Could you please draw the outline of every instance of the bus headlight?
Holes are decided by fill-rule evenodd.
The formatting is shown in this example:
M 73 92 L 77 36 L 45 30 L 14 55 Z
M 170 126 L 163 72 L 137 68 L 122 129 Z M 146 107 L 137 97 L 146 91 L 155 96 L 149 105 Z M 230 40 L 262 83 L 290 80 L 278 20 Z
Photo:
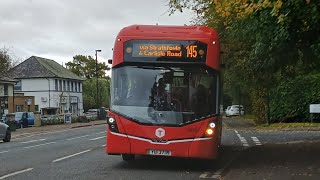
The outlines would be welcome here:
M 107 123 L 109 126 L 110 131 L 113 132 L 119 132 L 118 129 L 116 121 L 114 117 L 110 116 L 107 121 Z
M 110 124 L 113 124 L 115 121 L 116 120 L 112 117 L 111 116 L 108 120 L 109 125 Z
M 210 122 L 212 123 L 209 123 L 209 127 L 213 129 L 214 127 L 215 129 L 215 125 L 216 126 L 214 122 Z

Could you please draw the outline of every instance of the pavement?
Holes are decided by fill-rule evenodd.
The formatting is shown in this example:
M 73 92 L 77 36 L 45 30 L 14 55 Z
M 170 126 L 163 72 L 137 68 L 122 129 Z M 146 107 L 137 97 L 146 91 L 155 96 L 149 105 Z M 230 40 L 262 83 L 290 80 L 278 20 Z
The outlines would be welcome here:
M 131 180 L 152 179 L 159 180 L 168 179 L 183 180 L 224 179 L 236 180 L 287 179 L 299 179 L 316 180 L 320 179 L 320 160 L 319 156 L 320 148 L 320 133 L 316 131 L 281 131 L 265 132 L 257 131 L 252 124 L 237 118 L 225 118 L 223 126 L 222 145 L 219 158 L 213 161 L 164 157 L 139 156 L 133 162 L 124 162 L 120 156 L 113 156 L 105 154 L 107 128 L 105 121 L 64 125 L 60 125 L 21 129 L 12 133 L 17 136 L 9 143 L 0 143 L 0 179 L 13 179 L 18 180 L 33 179 L 92 179 Z

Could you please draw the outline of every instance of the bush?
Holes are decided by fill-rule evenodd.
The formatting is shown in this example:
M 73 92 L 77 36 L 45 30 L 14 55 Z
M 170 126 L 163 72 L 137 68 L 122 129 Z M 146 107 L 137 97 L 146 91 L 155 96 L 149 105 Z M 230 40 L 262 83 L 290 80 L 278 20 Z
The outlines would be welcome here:
M 271 92 L 271 100 L 270 104 L 271 120 L 274 122 L 303 122 L 310 119 L 309 106 L 311 104 L 316 104 L 320 103 L 320 73 L 316 74 L 312 74 L 299 76 L 292 80 L 284 81 Z
M 10 127 L 8 128 L 12 131 L 16 131 L 17 124 L 16 121 L 7 121 L 6 124 Z
M 89 119 L 84 115 L 80 116 L 79 117 L 79 122 L 88 122 L 91 120 Z
M 53 125 L 60 124 L 64 124 L 64 118 L 61 116 L 49 116 L 45 118 L 41 118 L 41 123 L 42 127 L 44 125 Z

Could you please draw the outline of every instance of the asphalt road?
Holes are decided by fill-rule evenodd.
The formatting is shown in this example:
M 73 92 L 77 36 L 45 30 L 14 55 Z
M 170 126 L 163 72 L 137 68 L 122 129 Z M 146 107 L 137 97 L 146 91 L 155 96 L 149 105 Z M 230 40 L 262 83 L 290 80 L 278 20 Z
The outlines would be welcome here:
M 13 139 L 11 143 L 0 143 L 0 179 L 42 179 L 120 179 L 179 179 L 183 180 L 194 179 L 320 179 L 320 136 L 320 132 L 316 131 L 308 131 L 264 132 L 254 130 L 250 125 L 228 117 L 224 122 L 222 145 L 220 157 L 213 161 L 193 160 L 172 158 L 150 157 L 139 156 L 136 160 L 129 163 L 122 161 L 121 156 L 107 156 L 105 152 L 105 137 L 106 125 L 101 125 L 63 130 L 57 132 Z

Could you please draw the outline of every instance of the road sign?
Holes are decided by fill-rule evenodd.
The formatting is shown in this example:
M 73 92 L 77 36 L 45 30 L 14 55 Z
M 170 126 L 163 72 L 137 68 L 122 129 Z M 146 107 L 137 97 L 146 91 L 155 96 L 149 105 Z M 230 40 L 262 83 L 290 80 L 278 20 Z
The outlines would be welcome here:
M 310 113 L 320 113 L 320 104 L 310 104 Z
M 65 123 L 67 124 L 71 124 L 71 114 L 66 114 L 65 117 Z

